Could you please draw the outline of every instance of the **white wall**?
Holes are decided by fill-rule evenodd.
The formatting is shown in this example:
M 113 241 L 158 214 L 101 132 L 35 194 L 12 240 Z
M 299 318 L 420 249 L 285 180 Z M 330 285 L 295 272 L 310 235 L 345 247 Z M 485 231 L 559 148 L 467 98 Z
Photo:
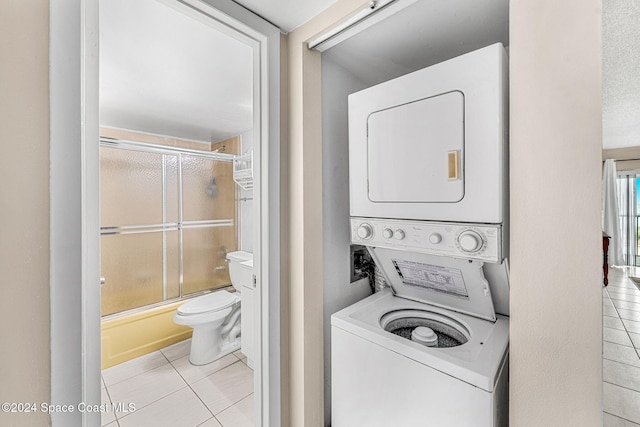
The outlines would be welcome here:
M 239 249 L 245 251 L 253 253 L 254 233 L 253 200 L 240 200 L 239 204 L 240 238 L 240 245 Z M 253 148 L 252 131 L 248 131 L 241 134 L 241 153 L 243 153 L 252 148 Z M 253 198 L 253 191 L 246 191 L 239 187 L 238 188 L 238 198 Z
M 330 425 L 331 419 L 331 348 L 330 319 L 332 314 L 372 293 L 367 280 L 350 284 L 351 267 L 350 254 L 349 198 L 348 127 L 347 95 L 365 88 L 365 84 L 339 65 L 323 56 L 322 65 L 322 126 L 323 138 L 322 157 L 323 173 L 322 177 L 323 189 L 323 233 L 324 245 L 323 250 L 324 290 L 324 329 L 325 425 Z
M 601 204 L 601 35 L 600 0 L 513 0 L 510 6 L 510 100 L 511 288 L 510 419 L 511 426 L 602 426 L 601 400 L 602 369 Z

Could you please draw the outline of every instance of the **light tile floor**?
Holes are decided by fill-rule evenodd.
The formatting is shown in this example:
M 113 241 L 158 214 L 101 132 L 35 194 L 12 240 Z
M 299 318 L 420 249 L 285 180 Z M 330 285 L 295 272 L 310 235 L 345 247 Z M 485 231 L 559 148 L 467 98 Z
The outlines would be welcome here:
M 609 285 L 603 289 L 603 423 L 604 427 L 628 427 L 635 426 L 640 427 L 640 289 L 629 277 L 640 277 L 640 269 L 632 268 L 609 268 Z
M 254 427 L 253 393 L 253 371 L 246 364 L 246 357 L 239 351 L 235 352 L 204 366 L 192 366 L 188 360 L 190 340 L 182 342 L 102 371 L 102 402 L 115 409 L 102 413 L 102 426 L 113 427 Z M 128 404 L 134 404 L 135 410 L 129 410 Z

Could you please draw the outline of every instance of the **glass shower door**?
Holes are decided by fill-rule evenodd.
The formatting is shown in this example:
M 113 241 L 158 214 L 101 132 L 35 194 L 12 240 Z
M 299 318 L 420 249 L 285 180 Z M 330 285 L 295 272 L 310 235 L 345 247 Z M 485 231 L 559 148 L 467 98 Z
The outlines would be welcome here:
M 232 163 L 202 156 L 179 153 L 159 152 L 133 148 L 113 147 L 104 144 L 101 148 L 101 215 L 102 275 L 106 280 L 102 288 L 102 315 L 104 316 L 178 299 L 187 295 L 230 285 L 227 265 L 225 261 L 226 253 L 236 249 L 235 186 L 232 180 Z

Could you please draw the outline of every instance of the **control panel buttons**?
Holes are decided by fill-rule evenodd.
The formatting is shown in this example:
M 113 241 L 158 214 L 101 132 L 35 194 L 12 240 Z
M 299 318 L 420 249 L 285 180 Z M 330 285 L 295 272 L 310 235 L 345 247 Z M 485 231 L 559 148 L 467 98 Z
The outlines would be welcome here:
M 372 247 L 383 248 L 387 250 L 399 250 L 448 257 L 467 259 L 475 259 L 490 262 L 500 262 L 502 258 L 502 228 L 498 225 L 450 223 L 441 223 L 429 221 L 400 220 L 360 217 L 352 217 L 350 231 L 352 243 Z
M 431 233 L 429 237 L 429 241 L 433 244 L 439 244 L 442 240 L 442 235 L 438 233 Z
M 466 230 L 461 233 L 458 237 L 458 243 L 460 247 L 464 252 L 473 253 L 478 251 L 482 248 L 483 244 L 483 239 L 481 235 L 477 232 L 472 230 Z
M 368 239 L 372 237 L 373 233 L 373 229 L 370 225 L 365 223 L 360 225 L 357 230 L 357 235 L 362 239 Z

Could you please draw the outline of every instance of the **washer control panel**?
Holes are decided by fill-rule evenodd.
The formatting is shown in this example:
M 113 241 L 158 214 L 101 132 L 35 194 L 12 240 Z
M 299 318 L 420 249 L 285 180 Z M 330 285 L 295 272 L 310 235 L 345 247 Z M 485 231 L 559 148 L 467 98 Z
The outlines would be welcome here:
M 361 245 L 405 250 L 459 258 L 474 259 L 492 262 L 502 262 L 502 227 L 498 225 L 451 223 L 434 222 L 351 217 L 351 243 Z

